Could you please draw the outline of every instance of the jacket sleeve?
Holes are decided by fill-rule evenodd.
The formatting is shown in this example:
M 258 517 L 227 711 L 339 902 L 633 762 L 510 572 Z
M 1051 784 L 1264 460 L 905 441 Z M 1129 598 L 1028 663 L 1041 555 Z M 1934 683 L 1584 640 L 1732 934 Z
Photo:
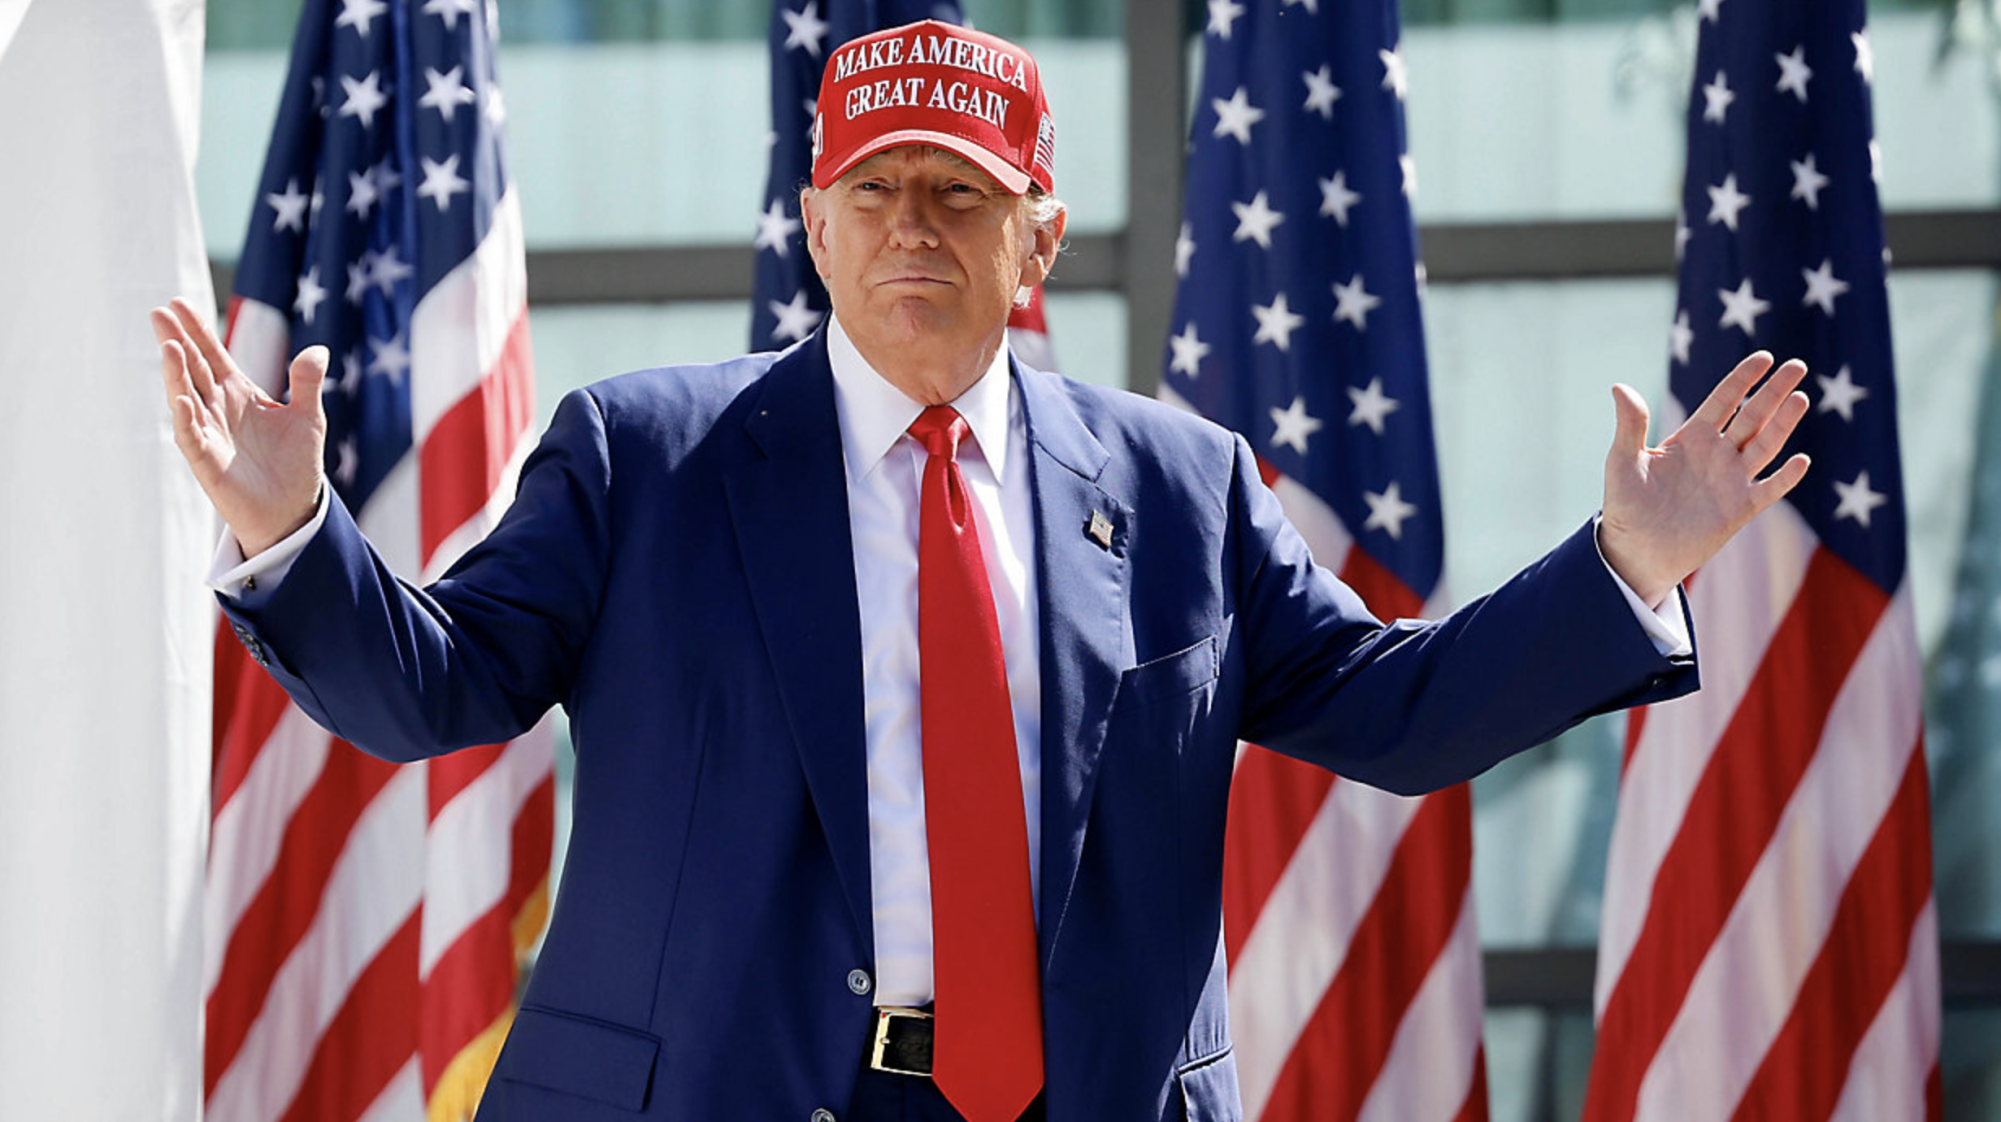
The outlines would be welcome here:
M 1237 542 L 1238 641 L 1244 645 L 1247 685 L 1241 736 L 1251 741 L 1400 794 L 1423 793 L 1469 779 L 1508 756 L 1547 740 L 1590 715 L 1677 697 L 1698 687 L 1694 657 L 1663 657 L 1638 621 L 1598 553 L 1590 523 L 1493 592 L 1434 622 L 1374 620 L 1353 591 L 1315 563 L 1259 477 L 1249 447 L 1239 437 L 1229 505 Z
M 431 587 L 420 589 L 395 576 L 362 535 L 347 509 L 335 498 L 324 524 L 274 591 L 223 606 L 240 638 L 307 714 L 333 733 L 384 759 L 404 761 L 512 738 L 529 728 L 548 708 L 565 698 L 600 606 L 609 553 L 610 458 L 604 420 L 594 398 L 581 389 L 565 397 L 548 432 L 525 464 L 515 500 L 494 531 Z

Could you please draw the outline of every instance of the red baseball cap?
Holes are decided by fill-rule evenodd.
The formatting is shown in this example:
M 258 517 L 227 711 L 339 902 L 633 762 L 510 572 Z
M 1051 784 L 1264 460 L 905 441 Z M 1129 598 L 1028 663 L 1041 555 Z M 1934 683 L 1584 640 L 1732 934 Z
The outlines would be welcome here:
M 1027 51 L 995 36 L 932 19 L 876 32 L 847 42 L 830 53 L 823 76 L 813 134 L 813 186 L 824 190 L 863 159 L 888 148 L 914 144 L 931 145 L 956 153 L 980 167 L 1015 195 L 1026 193 L 1031 182 L 1052 193 L 1054 128 L 1035 61 Z

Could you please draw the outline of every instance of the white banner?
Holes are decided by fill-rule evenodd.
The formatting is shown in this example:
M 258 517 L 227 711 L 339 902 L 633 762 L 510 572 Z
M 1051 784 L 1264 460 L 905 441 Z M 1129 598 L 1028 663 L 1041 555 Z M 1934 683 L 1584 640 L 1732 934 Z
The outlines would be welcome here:
M 203 306 L 213 302 L 193 191 L 204 29 L 202 0 L 0 0 L 0 372 L 6 433 L 0 448 L 0 913 L 0 1117 L 194 1120 L 200 1107 L 200 890 L 206 838 L 213 606 L 200 582 L 214 535 L 212 516 L 175 449 L 146 311 L 178 293 Z

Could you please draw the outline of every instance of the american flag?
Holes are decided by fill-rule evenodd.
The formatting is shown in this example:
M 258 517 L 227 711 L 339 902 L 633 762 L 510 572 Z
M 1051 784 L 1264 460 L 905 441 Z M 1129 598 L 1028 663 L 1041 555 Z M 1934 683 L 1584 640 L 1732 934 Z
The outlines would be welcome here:
M 954 0 L 775 0 L 769 34 L 773 129 L 767 134 L 770 166 L 763 208 L 757 217 L 755 283 L 752 304 L 751 350 L 777 350 L 804 339 L 817 329 L 830 304 L 808 254 L 798 206 L 799 189 L 810 183 L 812 163 L 811 135 L 827 53 L 851 39 L 885 28 L 925 19 L 963 24 L 963 10 Z M 1010 339 L 1022 359 L 1039 369 L 1053 369 L 1039 287 L 1028 307 L 1016 310 L 1009 319 Z
M 1323 565 L 1339 573 L 1382 618 L 1423 616 L 1441 600 L 1442 524 L 1420 310 L 1421 279 L 1410 202 L 1416 175 L 1406 152 L 1403 109 L 1406 80 L 1396 5 L 1388 0 L 1210 0 L 1203 80 L 1194 115 L 1186 214 L 1173 262 L 1181 279 L 1162 394 L 1247 435 L 1288 514 Z M 1472 899 L 1470 798 L 1464 786 L 1419 800 L 1388 795 L 1252 746 L 1240 753 L 1231 796 L 1224 883 L 1231 1022 L 1247 1119 L 1280 1122 L 1391 1118 L 1409 1122 L 1485 1118 L 1481 967 Z
M 504 105 L 494 71 L 494 7 L 469 0 L 306 0 L 230 306 L 228 345 L 241 366 L 269 392 L 283 394 L 288 355 L 324 343 L 335 358 L 326 386 L 329 479 L 387 562 L 406 579 L 430 580 L 487 530 L 507 502 L 534 411 L 521 217 L 502 151 Z M 546 732 L 427 763 L 392 767 L 314 727 L 224 630 L 218 641 L 212 836 L 205 919 L 206 1116 L 214 1121 L 469 1118 L 509 1023 L 518 964 L 543 927 L 552 839 L 551 744 Z
M 1814 458 L 1805 482 L 1735 539 L 1688 586 L 1702 657 L 1702 692 L 1632 716 L 1608 870 L 1597 974 L 1598 1033 L 1586 1119 L 1936 1119 L 1940 1116 L 1938 956 L 1917 647 L 1908 577 L 1876 145 L 1871 138 L 1873 59 L 1862 0 L 1701 0 L 1686 178 L 1676 244 L 1683 262 L 1671 344 L 1671 413 L 1686 414 L 1743 353 L 1758 347 L 1808 362 L 1811 406 L 1790 447 Z

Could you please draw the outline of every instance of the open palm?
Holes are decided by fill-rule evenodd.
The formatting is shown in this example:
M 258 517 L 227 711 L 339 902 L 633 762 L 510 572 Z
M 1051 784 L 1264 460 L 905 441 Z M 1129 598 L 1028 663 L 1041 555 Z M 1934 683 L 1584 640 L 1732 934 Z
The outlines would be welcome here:
M 149 320 L 161 346 L 163 379 L 172 414 L 176 442 L 210 500 L 234 532 L 246 556 L 254 556 L 304 525 L 313 515 L 322 481 L 326 421 L 319 395 L 329 359 L 325 347 L 307 348 L 290 363 L 290 404 L 277 401 L 254 384 L 232 360 L 210 327 L 187 301 L 176 298 L 168 308 L 154 308 Z
M 1807 371 L 1796 359 L 1773 369 L 1773 356 L 1761 350 L 1745 358 L 1716 387 L 1681 427 L 1652 449 L 1645 445 L 1649 411 L 1637 392 L 1623 385 L 1613 387 L 1618 426 L 1607 462 L 1599 542 L 1609 564 L 1646 603 L 1656 606 L 1679 582 L 1708 560 L 1739 530 L 1798 484 L 1810 465 L 1805 454 L 1794 454 L 1777 470 L 1760 479 L 1807 411 L 1808 398 L 1795 390 Z

